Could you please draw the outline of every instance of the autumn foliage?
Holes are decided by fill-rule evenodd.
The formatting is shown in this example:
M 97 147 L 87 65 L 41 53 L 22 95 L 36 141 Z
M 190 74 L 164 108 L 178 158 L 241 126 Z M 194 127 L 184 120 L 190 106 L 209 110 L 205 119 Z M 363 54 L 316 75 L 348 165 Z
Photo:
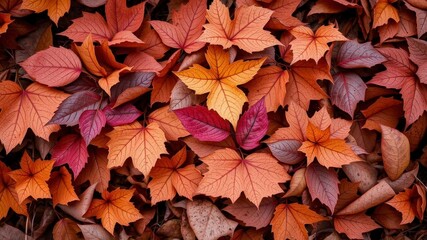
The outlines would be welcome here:
M 413 0 L 148 0 L 1 0 L 0 5 L 0 239 L 201 239 L 205 240 L 226 239 L 423 239 L 427 237 L 426 207 L 427 161 L 427 3 Z

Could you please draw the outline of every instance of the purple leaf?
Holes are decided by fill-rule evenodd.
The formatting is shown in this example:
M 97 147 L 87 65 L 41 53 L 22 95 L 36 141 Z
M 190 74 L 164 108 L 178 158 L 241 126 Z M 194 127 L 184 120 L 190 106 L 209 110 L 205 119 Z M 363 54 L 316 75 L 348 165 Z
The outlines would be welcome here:
M 365 67 L 368 68 L 386 61 L 387 59 L 382 55 L 372 46 L 370 42 L 362 43 L 364 44 L 360 44 L 355 40 L 351 40 L 353 41 L 348 41 L 343 44 L 338 53 L 337 60 L 337 65 L 344 68 L 361 68 Z
M 61 138 L 57 144 L 51 149 L 52 158 L 55 162 L 54 166 L 59 166 L 64 164 L 68 164 L 74 174 L 74 179 L 78 176 L 81 171 L 86 163 L 88 158 L 88 153 L 85 141 L 80 135 L 74 134 L 70 134 Z
M 218 113 L 214 111 L 201 106 L 192 106 L 180 109 L 174 111 L 177 116 L 185 128 L 189 132 L 196 138 L 201 141 L 206 141 L 219 142 L 225 139 L 230 133 L 230 126 L 228 122 L 220 117 Z
M 285 139 L 285 140 L 278 141 L 273 143 L 269 143 L 267 144 L 270 149 L 270 150 L 275 157 L 281 162 L 292 165 L 298 163 L 305 158 L 305 154 L 301 152 L 298 151 L 302 144 L 300 141 L 296 140 L 289 139 Z
M 121 93 L 127 89 L 139 86 L 147 88 L 151 86 L 152 79 L 155 77 L 155 73 L 149 72 L 150 73 L 142 72 L 137 72 L 135 73 L 131 73 L 127 74 L 122 77 L 120 77 L 120 82 L 112 87 L 111 92 L 111 99 L 112 101 L 116 101 L 118 97 Z
M 81 134 L 83 137 L 86 143 L 86 145 L 89 145 L 92 139 L 96 137 L 99 134 L 106 123 L 106 118 L 105 113 L 99 110 L 85 110 L 81 115 L 79 119 L 79 126 Z
M 250 150 L 258 146 L 259 146 L 259 142 L 265 135 L 268 129 L 268 121 L 267 110 L 265 104 L 264 98 L 262 98 L 247 111 L 241 117 L 238 122 L 236 130 L 236 138 L 237 142 L 242 148 L 246 150 Z
M 328 169 L 321 165 L 316 162 L 311 164 L 307 167 L 306 174 L 306 180 L 308 189 L 313 200 L 314 199 L 319 199 L 321 203 L 325 204 L 331 211 L 333 213 L 338 200 L 339 191 L 338 184 L 339 182 L 338 177 L 334 169 Z
M 101 97 L 97 94 L 93 92 L 89 91 L 83 91 L 74 94 L 69 97 L 62 102 L 55 113 L 54 117 L 48 122 L 51 124 L 63 124 L 68 126 L 72 126 L 77 125 L 81 114 L 86 110 L 94 109 L 98 108 L 98 102 L 100 101 Z
M 334 76 L 334 83 L 331 90 L 331 99 L 332 103 L 347 113 L 353 118 L 354 112 L 359 101 L 363 101 L 367 87 L 363 80 L 360 77 L 360 76 L 354 73 L 339 73 Z
M 104 113 L 106 118 L 107 124 L 113 127 L 132 123 L 133 122 L 140 116 L 141 116 L 142 112 L 140 111 L 135 107 L 131 104 L 125 104 L 113 109 L 110 105 L 106 106 L 103 110 Z

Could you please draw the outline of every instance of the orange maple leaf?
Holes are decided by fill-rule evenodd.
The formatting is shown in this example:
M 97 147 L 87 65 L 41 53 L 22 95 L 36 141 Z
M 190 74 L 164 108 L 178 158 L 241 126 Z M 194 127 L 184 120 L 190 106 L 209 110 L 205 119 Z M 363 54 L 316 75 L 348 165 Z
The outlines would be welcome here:
M 393 198 L 386 202 L 389 205 L 393 207 L 397 210 L 402 214 L 402 218 L 401 225 L 411 223 L 416 217 L 421 220 L 423 219 L 426 206 L 426 192 L 425 187 L 416 184 L 410 189 L 405 189 L 405 191 L 398 194 L 393 197 Z
M 251 53 L 255 51 L 261 51 L 268 47 L 276 45 L 283 45 L 268 31 L 263 30 L 264 25 L 268 22 L 273 12 L 273 11 L 261 7 L 253 6 L 246 7 L 246 6 L 239 7 L 235 12 L 235 16 L 233 20 L 230 19 L 229 14 L 229 9 L 219 0 L 214 0 L 208 9 L 206 18 L 210 23 L 204 25 L 205 30 L 198 40 L 207 42 L 211 44 L 223 46 L 225 49 L 235 45 L 247 52 Z
M 44 198 L 51 198 L 51 194 L 47 182 L 50 177 L 50 173 L 53 167 L 55 160 L 43 160 L 39 159 L 33 162 L 31 158 L 25 151 L 20 162 L 21 169 L 16 170 L 9 172 L 9 176 L 15 180 L 16 184 L 15 188 L 18 195 L 19 203 L 22 203 L 26 198 L 30 196 L 35 199 Z
M 209 109 L 213 109 L 222 117 L 228 120 L 236 127 L 243 105 L 247 100 L 245 93 L 236 86 L 249 82 L 260 68 L 265 60 L 265 57 L 259 60 L 247 61 L 245 62 L 241 60 L 234 62 L 230 64 L 230 56 L 229 52 L 225 51 L 219 46 L 209 45 L 206 55 L 206 59 L 211 68 L 207 69 L 195 63 L 190 69 L 175 73 L 187 86 L 198 94 L 204 94 L 209 92 L 207 99 L 207 105 Z
M 106 134 L 111 140 L 106 144 L 109 148 L 108 161 L 108 168 L 122 166 L 127 158 L 131 156 L 134 166 L 144 174 L 144 176 L 148 176 L 149 173 L 154 166 L 158 158 L 160 158 L 160 154 L 167 154 L 166 148 L 164 143 L 167 141 L 165 137 L 164 133 L 156 122 L 153 122 L 144 127 L 136 120 L 133 124 L 126 125 L 115 127 L 114 130 Z
M 105 191 L 101 194 L 103 199 L 93 199 L 90 205 L 88 211 L 83 215 L 86 217 L 96 216 L 97 218 L 101 218 L 101 221 L 104 228 L 114 236 L 114 229 L 116 222 L 124 226 L 128 226 L 130 222 L 134 222 L 143 217 L 141 213 L 134 206 L 130 201 L 133 194 L 134 190 L 127 190 L 118 188 L 111 192 Z
M 184 167 L 180 167 L 185 163 L 187 155 L 186 148 L 184 147 L 171 158 L 163 157 L 157 161 L 155 167 L 151 170 L 150 175 L 153 179 L 149 182 L 148 187 L 150 191 L 152 199 L 151 203 L 153 205 L 161 201 L 172 199 L 176 195 L 177 191 L 179 195 L 184 196 L 191 200 L 198 186 L 198 185 L 202 178 L 200 171 L 196 168 L 194 164 L 187 165 Z
M 304 152 L 307 157 L 307 165 L 311 164 L 314 160 L 315 156 L 320 164 L 328 168 L 331 167 L 341 168 L 343 164 L 344 165 L 361 160 L 352 150 L 348 144 L 342 139 L 330 139 L 330 127 L 328 127 L 324 130 L 319 129 L 319 128 L 310 122 L 309 122 L 307 126 L 306 134 L 307 140 L 303 142 L 302 146 L 297 150 Z
M 15 212 L 19 214 L 25 215 L 27 216 L 28 214 L 26 206 L 26 201 L 20 204 L 18 201 L 18 197 L 17 193 L 15 189 L 15 183 L 11 177 L 7 174 L 11 171 L 3 162 L 0 161 L 0 220 L 5 217 L 6 217 L 8 212 L 10 208 Z
M 304 224 L 312 224 L 321 221 L 329 220 L 324 217 L 309 209 L 308 205 L 303 205 L 296 203 L 291 204 L 281 204 L 276 207 L 275 211 L 274 216 L 271 222 L 273 232 L 275 236 L 275 239 L 289 239 L 293 240 L 308 239 L 308 234 Z
M 165 45 L 174 48 L 182 48 L 186 53 L 191 53 L 198 50 L 204 46 L 205 42 L 198 42 L 197 40 L 202 33 L 202 27 L 206 20 L 205 16 L 206 12 L 206 0 L 192 0 L 185 5 L 180 7 L 179 11 L 172 14 L 172 19 L 173 25 L 163 21 L 150 21 L 150 23 L 159 35 Z
M 291 64 L 301 60 L 305 60 L 314 59 L 316 63 L 324 56 L 325 52 L 329 50 L 327 43 L 335 41 L 347 41 L 348 39 L 343 36 L 342 33 L 331 25 L 326 26 L 322 26 L 317 29 L 316 33 L 313 32 L 311 28 L 304 26 L 300 26 L 293 28 L 290 32 L 296 39 L 290 42 L 292 53 L 293 51 L 293 59 Z
M 219 196 L 230 198 L 234 203 L 240 196 L 243 191 L 246 197 L 257 206 L 259 206 L 263 198 L 278 193 L 283 192 L 278 183 L 286 182 L 292 178 L 271 154 L 263 153 L 254 153 L 242 159 L 238 153 L 233 149 L 225 148 L 216 151 L 206 157 L 202 158 L 202 161 L 207 164 L 209 170 L 204 176 L 198 187 L 197 193 L 218 197 Z
M 80 200 L 76 194 L 72 185 L 72 177 L 68 170 L 67 170 L 65 166 L 61 166 L 59 171 L 52 172 L 51 176 L 48 182 L 49 188 L 52 195 L 53 202 L 53 206 L 56 206 L 57 204 L 68 205 L 68 203 L 75 200 Z
M 22 142 L 28 128 L 31 128 L 36 135 L 48 141 L 51 133 L 60 130 L 59 125 L 53 124 L 47 125 L 59 105 L 69 95 L 52 88 L 47 87 L 37 83 L 33 83 L 24 90 L 16 83 L 10 81 L 0 82 L 0 133 L 0 139 L 8 153 L 16 146 Z
M 69 0 L 51 0 L 47 1 L 33 0 L 23 0 L 22 4 L 20 8 L 23 9 L 29 9 L 35 11 L 37 14 L 46 10 L 48 11 L 48 15 L 53 22 L 57 25 L 58 23 L 59 18 L 63 16 L 69 10 L 71 5 L 71 1 Z

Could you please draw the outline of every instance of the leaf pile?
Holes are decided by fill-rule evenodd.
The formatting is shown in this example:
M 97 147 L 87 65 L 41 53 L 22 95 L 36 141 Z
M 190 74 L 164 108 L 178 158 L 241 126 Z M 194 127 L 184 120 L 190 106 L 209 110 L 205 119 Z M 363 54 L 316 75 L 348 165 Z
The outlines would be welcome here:
M 96 0 L 5 0 L 0 5 L 0 239 L 234 239 L 424 239 L 427 235 L 426 219 L 427 115 L 427 4 L 413 0 L 235 0 Z

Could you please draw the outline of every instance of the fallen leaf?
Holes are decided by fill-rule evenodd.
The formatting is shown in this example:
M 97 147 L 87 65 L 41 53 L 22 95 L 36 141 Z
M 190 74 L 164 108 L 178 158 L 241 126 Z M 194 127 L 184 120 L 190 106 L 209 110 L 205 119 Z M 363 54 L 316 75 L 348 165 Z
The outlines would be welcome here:
M 246 83 L 251 80 L 260 68 L 265 59 L 246 61 L 239 60 L 230 64 L 230 53 L 225 51 L 220 47 L 211 45 L 209 46 L 206 54 L 206 58 L 211 68 L 207 69 L 195 63 L 190 69 L 174 73 L 191 89 L 195 90 L 196 94 L 200 94 L 209 93 L 207 103 L 208 108 L 216 111 L 222 117 L 230 121 L 235 128 L 239 117 L 242 110 L 243 104 L 247 101 L 246 94 L 236 86 Z
M 388 176 L 391 180 L 395 180 L 399 178 L 408 166 L 410 162 L 410 147 L 408 138 L 404 134 L 397 130 L 383 125 L 381 127 L 382 132 L 381 139 L 381 149 L 384 167 L 384 169 Z
M 51 150 L 52 157 L 55 161 L 55 166 L 59 166 L 67 164 L 74 173 L 74 177 L 78 176 L 84 167 L 87 162 L 88 158 L 88 152 L 86 144 L 84 140 L 80 135 L 74 134 L 69 134 L 62 137 L 55 145 Z
M 72 184 L 72 177 L 66 168 L 63 166 L 57 171 L 52 172 L 50 178 L 48 182 L 49 188 L 52 195 L 53 205 L 55 206 L 58 204 L 64 205 L 68 205 L 68 203 L 72 201 L 79 200 L 75 192 L 74 188 Z
M 59 0 L 47 1 L 27 0 L 23 0 L 20 8 L 23 9 L 29 9 L 35 11 L 37 14 L 46 10 L 48 11 L 48 15 L 53 22 L 57 25 L 58 25 L 59 18 L 63 16 L 65 13 L 69 11 L 71 5 L 71 1 L 69 0 Z
M 54 161 L 52 160 L 43 160 L 39 159 L 33 162 L 33 161 L 25 150 L 20 163 L 21 169 L 15 170 L 8 173 L 11 178 L 16 181 L 15 189 L 17 193 L 18 199 L 20 204 L 28 197 L 32 197 L 36 200 L 40 198 L 51 198 L 51 194 L 47 182 L 50 177 L 50 173 L 52 169 Z
M 264 137 L 267 132 L 268 128 L 268 121 L 267 110 L 265 106 L 264 99 L 261 99 L 254 105 L 247 110 L 242 116 L 239 120 L 236 129 L 236 141 L 243 149 L 248 150 L 252 150 L 260 145 L 259 141 Z
M 67 218 L 63 218 L 58 221 L 54 226 L 52 234 L 54 239 L 72 240 L 76 240 L 79 239 L 77 235 L 80 231 L 80 229 L 77 224 L 77 223 Z
M 186 210 L 188 218 L 190 225 L 198 239 L 211 240 L 215 240 L 223 236 L 232 235 L 238 223 L 226 218 L 216 206 L 210 202 L 205 200 L 198 200 L 194 201 L 188 201 L 186 206 Z
M 9 172 L 11 172 L 10 168 L 9 168 L 2 162 L 0 162 L 0 220 L 7 216 L 9 209 L 11 209 L 15 212 L 19 214 L 27 216 L 28 214 L 26 204 L 26 200 L 20 204 L 18 200 L 18 195 L 15 189 L 15 183 L 13 179 L 9 176 Z
M 167 153 L 165 146 L 166 139 L 164 134 L 157 123 L 154 122 L 149 124 L 145 127 L 141 125 L 137 120 L 133 124 L 126 125 L 115 127 L 113 131 L 109 132 L 107 135 L 111 140 L 106 144 L 109 148 L 108 159 L 108 168 L 122 166 L 127 158 L 131 157 L 133 162 L 134 166 L 146 176 L 147 176 L 161 154 Z
M 253 6 L 243 6 L 236 9 L 233 21 L 229 18 L 229 9 L 219 0 L 214 0 L 207 11 L 206 17 L 209 23 L 204 25 L 205 29 L 199 39 L 201 41 L 216 45 L 220 45 L 225 49 L 230 48 L 233 44 L 245 51 L 250 53 L 264 50 L 266 48 L 276 45 L 280 45 L 282 44 L 267 31 L 263 30 L 264 25 L 267 23 L 273 13 L 273 11 L 261 7 Z
M 150 114 L 148 119 L 149 123 L 154 122 L 158 123 L 160 128 L 162 129 L 165 134 L 166 139 L 172 141 L 178 141 L 178 139 L 189 135 L 190 134 L 183 125 L 179 119 L 176 113 L 170 110 L 168 106 L 166 106 L 156 110 L 151 113 Z
M 373 20 L 373 24 L 372 28 L 376 28 L 380 26 L 384 25 L 388 23 L 390 19 L 394 20 L 395 22 L 399 22 L 400 20 L 398 13 L 398 10 L 392 5 L 390 1 L 386 0 L 378 0 L 373 9 L 373 15 L 374 13 Z
M 105 190 L 102 194 L 102 199 L 93 199 L 91 204 L 84 216 L 85 217 L 95 216 L 100 219 L 101 217 L 102 225 L 110 234 L 114 235 L 114 228 L 117 223 L 124 226 L 128 226 L 130 222 L 133 222 L 143 217 L 130 201 L 133 194 L 134 190 L 130 190 L 122 189 L 117 188 L 111 192 Z
M 271 222 L 272 228 L 272 232 L 274 233 L 275 239 L 292 239 L 290 240 L 308 239 L 308 235 L 307 231 L 305 227 L 306 224 L 312 224 L 321 221 L 329 220 L 322 216 L 311 210 L 310 210 L 308 206 L 296 203 L 292 203 L 290 204 L 281 204 L 276 207 L 273 218 Z
M 364 238 L 362 234 L 363 233 L 369 232 L 373 230 L 382 227 L 377 224 L 368 216 L 363 213 L 357 213 L 359 214 L 347 215 L 339 215 L 335 217 L 333 221 L 335 229 L 337 232 L 346 234 L 350 239 L 362 239 Z
M 0 139 L 8 153 L 23 140 L 28 128 L 31 128 L 34 133 L 45 140 L 49 141 L 50 134 L 59 130 L 59 125 L 47 125 L 48 121 L 53 117 L 55 111 L 59 105 L 68 95 L 60 91 L 35 83 L 31 84 L 24 91 L 17 83 L 10 81 L 2 81 L 0 84 L 0 132 L 2 132 Z
M 350 40 L 352 41 L 347 41 L 343 43 L 338 53 L 337 58 L 337 65 L 344 68 L 348 69 L 357 68 L 370 68 L 381 63 L 386 61 L 387 59 L 382 55 L 374 48 L 370 42 L 366 42 L 361 44 L 354 40 Z
M 285 170 L 272 155 L 265 153 L 255 153 L 251 154 L 244 159 L 234 150 L 227 148 L 215 151 L 214 153 L 200 159 L 208 165 L 209 170 L 204 176 L 198 187 L 197 193 L 212 196 L 220 196 L 230 198 L 233 203 L 239 198 L 242 192 L 244 192 L 249 201 L 259 206 L 263 197 L 267 197 L 282 191 L 278 183 L 285 182 L 291 179 Z M 222 188 L 225 186 L 230 186 L 226 189 Z

